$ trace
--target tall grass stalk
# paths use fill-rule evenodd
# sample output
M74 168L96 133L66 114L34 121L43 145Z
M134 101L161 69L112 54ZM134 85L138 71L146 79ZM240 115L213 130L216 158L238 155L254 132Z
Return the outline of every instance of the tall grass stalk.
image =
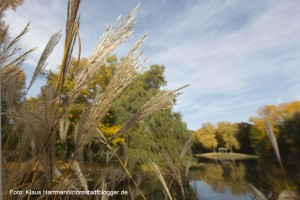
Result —
M133 183L140 193L142 197L142 198L146 200L146 198L143 193L140 189L138 185L135 181L132 176L128 170L126 166L120 158L116 153L116 150L113 149L113 147L111 147L108 143L107 139L106 138L98 128L97 131L100 135L101 138L99 138L100 142L101 142L106 145L107 143L107 148L111 150L113 154L118 160L121 165L126 172Z
M255 197L260 200L268 200L268 198L259 190L254 186L250 184L249 185L252 189L254 192Z
M271 143L276 156L278 161L282 167L282 163L279 149L276 137L273 130L273 127L270 121L266 120L265 123L265 130L269 138Z
M170 193L169 189L165 180L163 177L161 172L157 164L155 163L151 160L150 159L150 163L149 163L152 168L156 174L162 185L169 199L171 200L173 199Z
M160 154L161 158L164 160L167 165L170 175L171 175L178 185L181 191L182 197L185 200L186 198L185 190L184 189L182 179L180 172L180 171L174 164L169 155L166 151L162 151Z
M281 172L284 178L287 191L287 196L288 194L289 198L293 199L295 196L296 195L295 192L291 191L289 185L286 174L282 161L280 154L279 146L278 145L276 135L274 134L273 127L271 123L271 122L266 120L265 122L266 132L269 137L270 140L275 153L278 161L280 165Z

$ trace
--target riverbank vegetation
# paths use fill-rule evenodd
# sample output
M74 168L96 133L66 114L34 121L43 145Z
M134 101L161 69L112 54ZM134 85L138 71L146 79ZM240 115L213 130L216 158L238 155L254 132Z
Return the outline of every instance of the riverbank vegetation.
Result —
M254 155L243 154L239 153L206 153L202 154L193 154L198 157L202 157L212 159L223 159L232 160L236 160L251 159L258 158L258 156Z
M263 107L258 110L258 116L251 117L248 122L234 123L224 122L220 122L216 125L209 123L203 124L201 128L193 132L194 143L193 150L194 153L198 153L216 152L222 148L229 152L234 152L248 154L254 154L261 157L275 157L274 148L279 149L282 159L298 159L300 154L300 149L299 145L300 139L300 100L288 103L284 103L277 105L268 105ZM271 139L273 135L275 140ZM273 132L271 134L267 132Z
M231 159L235 165L235 160L254 158L251 154L255 154L260 157L257 162L264 162L268 160L277 160L277 166L280 177L276 180L281 180L280 182L270 181L272 190L274 190L274 194L269 188L267 193L264 190L264 186L257 184L255 186L250 183L242 184L246 187L241 186L242 183L239 184L239 189L244 192L243 188L247 188L251 187L252 192L256 199L270 199L270 193L276 197L278 194L278 199L298 199L298 194L299 188L297 185L298 181L291 187L292 181L288 179L287 173L290 163L296 164L299 159L300 151L299 143L300 121L300 101L294 101L296 102L284 103L277 105L268 105L258 110L259 116L249 118L251 123L228 123L222 122L218 123L216 127L212 124L208 123L202 125L202 127L193 133L194 142L193 151L195 156L213 159L222 165L214 165L212 169L219 169L218 173L215 177L210 175L208 181L205 173L203 180L207 180L207 183L212 182L217 176L218 186L223 176L223 172L221 166L227 166ZM247 154L232 153L233 151L245 153ZM292 175L298 177L298 171ZM269 171L271 161L267 165ZM230 187L234 192L234 186ZM212 151L214 153L204 153ZM221 184L222 188L226 185ZM282 186L274 186L277 184ZM218 148L218 153L215 152ZM230 151L230 153L225 152Z

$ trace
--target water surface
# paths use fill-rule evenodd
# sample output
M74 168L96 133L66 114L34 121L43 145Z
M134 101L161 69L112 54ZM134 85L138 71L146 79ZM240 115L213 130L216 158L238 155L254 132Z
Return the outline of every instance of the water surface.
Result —
M256 199L255 193L250 186L250 184L260 191L268 200L299 199L300 187L300 161L284 162L284 171L282 171L278 162L272 160L260 159L237 161L221 160L210 160L201 158L197 161L202 165L199 167L191 169L189 175L190 185L195 192L198 199L203 200L217 199L224 200L251 200ZM285 197L291 193L290 197ZM299 197L295 197L296 194Z

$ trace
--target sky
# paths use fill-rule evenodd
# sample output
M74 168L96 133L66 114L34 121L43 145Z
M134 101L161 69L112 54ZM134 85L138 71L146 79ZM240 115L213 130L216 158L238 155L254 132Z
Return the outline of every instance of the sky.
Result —
M157 64L166 66L165 77L168 83L165 89L175 89L187 84L190 84L177 99L174 109L181 114L189 129L194 130L200 128L202 124L207 122L216 123L220 121L237 122L247 122L251 116L255 116L258 109L266 105L275 104L300 100L300 0L250 0L210 0L191 0L187 1L177 0L132 0L128 1L120 0L110 0L94 1L82 0L80 11L81 23L80 31L82 44L82 56L87 57L91 55L107 25L112 24L120 14L124 18L139 2L141 4L137 12L137 23L133 35L114 52L119 58L126 55L135 42L147 31L147 37L142 46L145 51L144 58L149 58L145 66ZM10 36L16 36L31 20L30 32L23 38L21 46L25 49L39 47L26 62L24 68L29 80L42 51L52 34L60 30L64 32L66 14L67 1L57 0L48 1L25 0L22 6L18 7L16 12L10 11L5 12L5 20L10 26ZM64 39L63 37L48 60L48 69L57 70L62 57ZM36 95L43 80L40 79L35 87L30 91L30 95Z

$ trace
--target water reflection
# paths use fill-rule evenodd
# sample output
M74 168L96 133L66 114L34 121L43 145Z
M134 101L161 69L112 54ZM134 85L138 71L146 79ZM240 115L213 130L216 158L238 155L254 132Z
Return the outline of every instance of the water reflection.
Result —
M202 200L209 199L239 199L243 200L252 199L256 199L257 194L249 184L253 185L260 192L269 200L296 199L295 194L299 193L300 186L299 172L295 166L286 166L286 171L287 179L285 179L277 162L259 160L257 161L252 160L246 161L229 161L225 162L215 161L200 160L202 166L191 170L189 175L191 188L193 187L197 195L198 199Z

